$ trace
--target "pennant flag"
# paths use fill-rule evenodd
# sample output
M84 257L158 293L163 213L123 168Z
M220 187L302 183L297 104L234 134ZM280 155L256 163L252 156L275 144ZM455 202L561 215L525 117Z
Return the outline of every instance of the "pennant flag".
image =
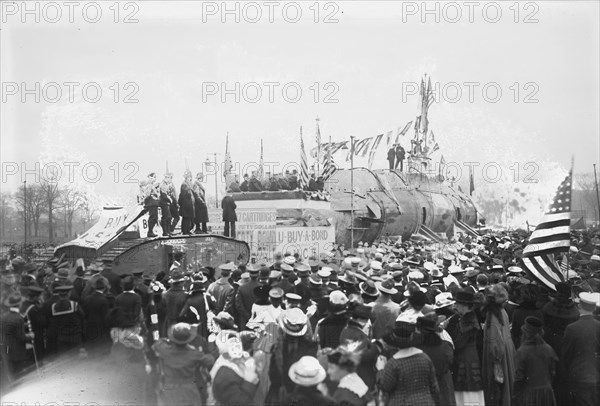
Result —
M439 146L438 143L435 143L431 152L432 153L438 150L439 150Z
M388 149L390 148L392 143L393 131L391 130L387 132L386 137L386 145Z
M319 165L321 158L321 150L320 152L321 144L321 135L319 125L319 119L317 116L316 121L316 137L317 149L316 154L317 152L316 161L316 169L315 173L316 177L320 177Z
M413 122L411 121L409 121L404 127L402 130L398 129L398 133L395 140L395 143L398 144L400 136L404 136L410 128Z
M371 169L373 162L376 150L378 147L382 139L384 134L379 134L381 135L376 136L370 151L368 161L368 168Z
M568 251L570 246L570 222L572 179L572 169L559 187L553 201L529 239L528 245L523 250L523 262L527 270L542 283L555 291L555 284L566 280L554 258L554 253Z
M446 164L445 160L443 156L443 154L440 159L439 166L439 175L442 176L443 176L445 164Z
M224 162L224 166L223 175L226 180L226 184L228 184L227 180L232 168L231 156L228 147L228 134L227 132L226 141L226 148Z
M256 176L259 181L263 182L265 176L264 169L263 150L263 141L261 138L261 148L259 165Z
M428 80L427 97L427 107L428 109L435 100L431 83L431 80L429 76Z
M371 143L373 139L373 137L371 137L364 139L365 142L363 143L360 151L356 151L356 154L357 156L366 157L368 152L369 152Z
M301 150L301 166L299 183L300 189L304 189L308 188L309 179L307 158L304 146L302 135L302 127L300 127L300 132L301 142L300 146Z
M470 175L469 183L470 181L469 190L469 195L472 196L472 194L475 188L474 185L474 178L473 171L472 167L469 167L470 171L469 177Z

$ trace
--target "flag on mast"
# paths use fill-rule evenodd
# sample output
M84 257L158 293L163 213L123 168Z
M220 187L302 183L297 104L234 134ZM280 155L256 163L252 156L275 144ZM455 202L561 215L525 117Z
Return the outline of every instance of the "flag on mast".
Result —
M333 160L332 155L332 146L331 139L328 145L327 143L325 161L323 167L323 174L322 172L323 181L327 181L334 173L337 169Z
M529 239L528 245L523 250L523 263L528 271L538 280L551 289L555 290L555 284L566 279L554 257L556 253L569 251L570 245L570 226L572 183L572 169L560 185L551 204Z
M469 195L472 196L472 194L475 189L474 184L473 169L470 165L469 170L469 177L470 175L469 183L470 181L469 190Z
M308 188L309 179L308 170L307 156L305 150L302 134L302 125L300 128L300 145L301 161L300 176L299 183L300 189L304 189Z
M224 167L223 174L226 181L226 185L229 185L228 179L232 168L231 157L228 146L228 134L227 132L226 139L226 148L224 162Z
M257 179L261 182L265 181L264 180L265 175L264 170L263 150L263 139L261 139L261 146L260 157L259 166L257 172Z
M316 141L317 145L316 158L316 177L318 178L320 175L320 171L321 149L321 135L319 125L319 119L317 116L316 121Z

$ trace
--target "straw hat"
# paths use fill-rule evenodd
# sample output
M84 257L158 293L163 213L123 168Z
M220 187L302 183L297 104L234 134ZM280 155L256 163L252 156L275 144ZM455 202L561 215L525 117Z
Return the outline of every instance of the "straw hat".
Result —
M298 385L308 387L317 385L325 380L327 374L317 359L311 356L304 356L291 366L288 372L288 375L291 381Z

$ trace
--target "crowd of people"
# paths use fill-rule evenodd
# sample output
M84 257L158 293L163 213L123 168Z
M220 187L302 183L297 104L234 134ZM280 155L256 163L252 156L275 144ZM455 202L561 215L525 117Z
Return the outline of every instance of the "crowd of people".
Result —
M597 405L600 382L600 292L600 239L598 233L574 233L564 281L549 289L519 266L520 253L526 242L526 233L500 233L454 239L442 246L423 240L400 242L381 240L371 244L359 242L356 248L337 247L304 260L291 253L275 253L273 263L223 264L215 269L186 264L185 253L177 253L170 268L151 276L136 268L117 276L110 261L72 264L56 258L40 267L19 258L2 262L2 311L0 316L2 369L12 379L68 352L89 358L111 355L127 359L132 372L151 382L153 404L226 405L256 404L261 405Z

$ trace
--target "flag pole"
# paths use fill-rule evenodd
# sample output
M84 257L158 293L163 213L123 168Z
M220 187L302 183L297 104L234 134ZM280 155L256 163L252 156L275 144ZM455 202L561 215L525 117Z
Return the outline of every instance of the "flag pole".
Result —
M593 164L594 169L595 185L597 199L598 209L598 215L596 218L597 222L598 221L600 220L600 196L598 188L598 183L596 171L596 164Z
M351 146L350 150L351 156L351 231L351 250L354 246L354 175L353 177L354 161L353 157L354 155L354 136L350 136L351 140Z
M320 137L319 122L320 120L317 116L316 120L317 144L317 157L316 168L315 179L319 179L318 178L320 174L320 144L321 142Z

